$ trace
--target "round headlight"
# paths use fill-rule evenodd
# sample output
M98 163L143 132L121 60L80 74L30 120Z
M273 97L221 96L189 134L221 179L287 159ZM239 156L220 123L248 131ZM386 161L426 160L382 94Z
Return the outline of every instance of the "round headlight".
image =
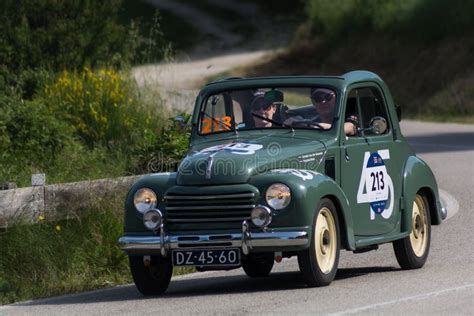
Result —
M162 220L162 215L160 211L156 209L152 209L145 212L143 218L143 222L147 229L151 230L155 230L161 224Z
M157 197L155 193L150 189L146 188L142 188L135 193L134 198L134 205L137 210L141 213L145 213L147 211L156 207L157 203Z
M280 183L273 184L267 189L265 197L268 205L276 210L282 209L288 206L291 200L291 192L288 186L284 184Z
M251 215L251 220L254 225L258 227L265 227L269 225L270 224L272 219L271 215L271 211L268 207L264 206L257 206L252 210Z

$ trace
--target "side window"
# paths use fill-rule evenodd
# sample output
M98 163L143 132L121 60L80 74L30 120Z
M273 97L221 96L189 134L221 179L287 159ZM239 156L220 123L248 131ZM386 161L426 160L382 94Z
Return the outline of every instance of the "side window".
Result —
M346 108L345 117L348 117L352 115L359 115L357 105L357 92L356 90L352 90L349 94L347 99Z
M382 96L380 92L377 88L373 87L368 87L366 88L362 88L357 90L357 97L360 109L360 126L363 130L369 128L371 120L375 117L382 117L386 120L388 125L388 118L385 105ZM370 131L365 133L366 136L373 135ZM385 134L389 132L388 128Z
M345 122L349 122L353 123L356 127L357 128L362 127L358 124L360 124L360 118L359 120L360 115L357 100L357 90L355 89L350 91L347 98L345 112L344 116ZM349 134L346 132L347 137L348 136L357 136L357 133L353 134Z

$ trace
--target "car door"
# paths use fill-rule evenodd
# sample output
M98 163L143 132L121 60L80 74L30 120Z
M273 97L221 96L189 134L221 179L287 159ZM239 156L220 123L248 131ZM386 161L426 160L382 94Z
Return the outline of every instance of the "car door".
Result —
M365 236L385 234L390 232L397 228L397 223L400 219L399 202L400 190L395 190L393 177L399 177L398 162L394 161L394 141L386 106L381 90L375 83L364 83L363 85L353 86L346 95L345 110L345 116L357 115L359 123L359 135L343 137L341 149L341 185L348 199L351 206L352 217L354 222L354 234L360 236ZM375 117L383 117L387 122L388 129L382 134L377 135L370 130L370 122Z

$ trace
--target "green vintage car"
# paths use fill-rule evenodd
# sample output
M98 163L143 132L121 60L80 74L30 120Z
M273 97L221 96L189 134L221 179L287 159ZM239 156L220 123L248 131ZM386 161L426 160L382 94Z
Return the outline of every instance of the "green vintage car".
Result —
M125 234L119 241L120 247L128 254L133 278L138 290L145 295L155 295L165 292L169 284L174 266L195 266L198 271L242 268L249 277L266 277L270 272L274 263L293 256L297 257L300 270L308 286L326 286L335 278L341 249L358 252L376 249L379 244L391 242L398 262L403 269L421 268L427 259L430 245L431 225L439 225L446 216L446 209L441 205L436 180L427 164L418 157L402 135L399 124L401 114L384 82L376 74L365 71L355 71L339 76L306 76L222 79L206 85L197 96L192 122L192 133L188 155L181 161L177 172L150 174L139 179L130 190L126 199Z

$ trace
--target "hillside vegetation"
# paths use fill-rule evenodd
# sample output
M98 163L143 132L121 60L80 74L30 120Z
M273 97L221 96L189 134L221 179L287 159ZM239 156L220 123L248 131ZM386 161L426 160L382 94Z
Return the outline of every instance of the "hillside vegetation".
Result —
M272 59L244 71L247 76L287 74L288 75L321 74L338 75L353 70L363 69L376 72L387 82L397 103L402 105L405 116L426 119L474 122L474 2L469 1L417 0L398 1L394 0L381 1L371 0L309 0L306 4L307 21L300 27L289 50Z
M137 85L130 75L130 67L137 64L162 60L170 52L170 44L161 31L161 14L148 4L127 0L87 1L23 1L5 0L0 2L0 131L0 182L14 182L19 186L29 186L32 173L46 173L47 184L173 170L186 151L189 134L187 129L170 121L157 91L150 92ZM0 227L0 305L22 300L80 291L130 282L127 256L118 249L116 242L122 233L124 192L116 192L112 198L106 198L98 191L97 204L80 210L77 216L60 220L39 215L35 224L23 223L20 218L6 227ZM185 23L181 23L183 30L187 30ZM136 11L128 10L133 4ZM148 11L148 15L139 15L144 11Z
M88 1L84 2L47 0L39 2L5 0L0 3L0 26L2 30L0 44L0 182L15 182L19 186L28 186L32 173L46 173L48 183L58 183L97 178L113 177L168 169L172 169L187 149L187 132L178 129L167 118L173 114L163 111L159 92L142 90L130 77L129 70L132 65L153 61L160 61L169 54L171 45L162 33L161 14L148 4L140 2L133 5L131 0Z

